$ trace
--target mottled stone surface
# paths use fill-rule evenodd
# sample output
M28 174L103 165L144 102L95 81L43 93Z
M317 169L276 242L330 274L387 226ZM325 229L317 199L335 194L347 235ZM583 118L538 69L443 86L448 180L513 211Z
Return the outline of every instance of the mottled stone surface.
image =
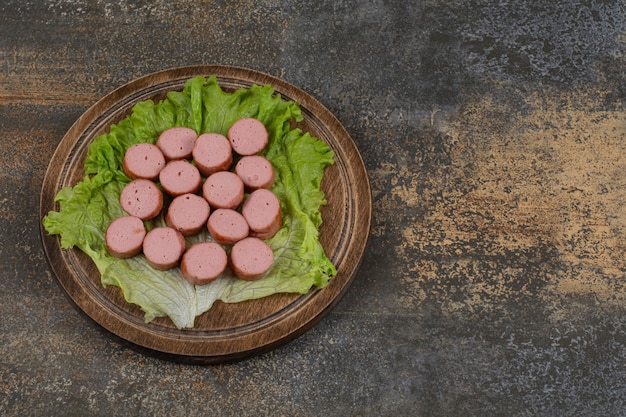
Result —
M0 5L0 133L0 416L214 415L355 416L545 415L626 416L626 162L626 7L623 2L594 0L539 1L433 0L411 1L196 1L4 0ZM359 147L370 176L375 207L371 241L361 269L350 291L332 313L305 335L270 353L235 364L201 367L166 362L140 354L102 333L68 303L48 266L39 239L38 197L45 168L58 142L81 113L102 96L136 77L171 67L195 64L223 64L244 66L279 76L311 93L337 115Z

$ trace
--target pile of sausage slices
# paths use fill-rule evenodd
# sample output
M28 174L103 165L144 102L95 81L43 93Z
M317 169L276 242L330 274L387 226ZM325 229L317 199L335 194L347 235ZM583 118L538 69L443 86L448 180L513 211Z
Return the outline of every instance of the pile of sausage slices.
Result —
M164 270L180 266L183 278L195 285L206 284L216 279L229 265L236 276L246 280L254 280L266 273L273 263L273 251L263 240L272 237L282 227L282 217L279 200L270 189L275 177L271 162L259 154L268 143L268 132L261 122L253 118L243 118L235 122L225 136L215 133L196 134L194 130L183 127L174 127L162 132L155 144L139 143L128 148L123 159L123 170L131 180L120 193L120 204L128 215L114 219L106 230L106 245L109 253L120 258L129 258L143 252L148 263L155 269ZM143 221L155 218L164 208L164 192L172 198L165 214L166 225L146 231ZM186 249L185 237L200 233L206 226L214 241L199 242ZM233 170L234 153L238 159ZM244 202L244 191L250 193ZM228 254L223 246L231 246Z

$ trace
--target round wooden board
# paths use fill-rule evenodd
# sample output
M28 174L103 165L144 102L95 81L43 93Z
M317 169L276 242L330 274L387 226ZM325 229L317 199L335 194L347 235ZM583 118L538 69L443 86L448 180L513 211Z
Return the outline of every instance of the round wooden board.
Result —
M108 132L109 127L127 116L137 102L151 99L156 102L163 99L168 91L181 91L186 80L192 77L216 75L222 89L230 91L255 84L270 85L285 99L300 103L304 120L297 126L329 144L335 153L335 164L326 169L322 187L328 203L322 207L323 224L320 230L320 240L327 254L337 269L337 274L324 289L312 291L304 295L283 294L232 304L216 302L210 310L197 318L193 329L177 329L168 318L159 318L145 324L143 312L136 306L126 302L118 287L102 287L97 269L90 259L78 249L62 250L58 236L49 236L41 227L42 242L50 265L63 289L78 308L111 334L129 342L140 350L173 360L207 364L235 361L270 350L291 340L308 330L336 305L348 288L361 262L368 240L372 213L371 192L364 164L352 139L332 113L312 97L300 89L273 76L244 68L221 66L191 66L172 69L148 75L133 81L108 94L84 113L64 136L52 158L45 176L40 198L40 218L52 210L59 210L53 199L61 188L74 185L84 177L83 165L88 145L99 135Z

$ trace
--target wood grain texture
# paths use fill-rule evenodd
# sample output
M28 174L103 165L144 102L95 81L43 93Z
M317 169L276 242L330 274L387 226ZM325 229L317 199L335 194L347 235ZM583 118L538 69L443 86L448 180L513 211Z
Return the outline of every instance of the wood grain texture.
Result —
M270 85L285 99L300 103L304 118L299 127L326 142L336 154L335 164L327 168L322 185L328 204L322 207L324 222L320 230L320 240L327 254L337 269L337 274L326 288L302 295L282 294L235 304L216 303L208 312L197 317L194 329L177 329L168 318L157 318L148 324L144 323L143 313L137 306L127 303L118 287L102 287L99 273L90 258L77 249L61 250L57 236L50 236L41 228L43 244L50 264L64 290L79 309L109 332L140 347L171 359L197 363L215 363L237 360L272 349L297 337L319 321L342 298L359 266L367 244L371 222L371 195L369 181L359 153L347 132L333 115L315 99L298 88L272 76L243 68L222 66L191 66L158 72L138 79L112 92L95 104L80 117L65 135L52 158L43 183L40 202L40 217L57 208L53 198L61 188L74 185L84 177L83 164L87 149L93 138L107 131L111 124L116 123L129 114L133 105L146 99L161 100L168 91L181 90L186 80L197 75L209 76L215 74L221 87L227 92L254 84Z

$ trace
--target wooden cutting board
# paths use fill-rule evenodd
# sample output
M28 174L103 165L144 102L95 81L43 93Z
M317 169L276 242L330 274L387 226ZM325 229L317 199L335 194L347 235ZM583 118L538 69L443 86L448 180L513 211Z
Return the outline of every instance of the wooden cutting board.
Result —
M110 126L127 116L135 103L146 100L162 100L168 91L181 91L186 80L192 77L216 75L221 88L226 91L249 87L253 84L269 85L285 99L300 103L304 120L297 126L326 142L335 153L335 164L326 168L322 187L328 203L322 207L323 223L320 230L320 242L338 271L327 287L304 294L278 294L260 299L231 304L216 302L209 311L198 317L193 329L177 329L168 318L158 318L149 323L144 323L144 315L138 306L127 303L118 287L103 287L100 282L100 275L90 258L77 249L62 250L58 236L49 236L41 226L42 241L50 265L63 289L75 305L109 334L120 338L139 350L172 360L205 364L235 361L270 350L291 340L308 330L336 305L347 290L357 271L366 248L371 224L372 208L370 185L361 156L348 133L332 113L306 92L276 77L244 68L224 66L193 66L172 69L148 75L133 81L108 94L84 113L64 136L52 158L45 176L40 198L40 219L52 210L59 210L53 199L61 188L76 185L84 176L83 166L88 145L99 135L108 132Z

